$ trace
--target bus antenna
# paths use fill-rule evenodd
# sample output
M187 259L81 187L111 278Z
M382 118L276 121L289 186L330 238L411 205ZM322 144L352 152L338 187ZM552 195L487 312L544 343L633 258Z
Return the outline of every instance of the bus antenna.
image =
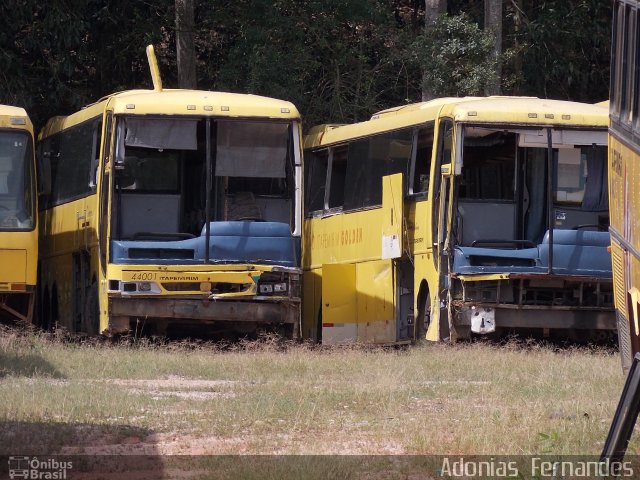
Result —
M153 45L148 45L146 48L146 52L149 65L154 88L154 90L159 92L163 90L162 85L162 81Z

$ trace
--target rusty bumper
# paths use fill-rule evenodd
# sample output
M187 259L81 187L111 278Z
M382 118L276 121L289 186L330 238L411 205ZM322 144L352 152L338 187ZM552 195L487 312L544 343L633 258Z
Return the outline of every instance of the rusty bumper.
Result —
M206 321L221 321L265 323L298 323L300 319L300 299L281 301L268 301L208 300L188 298L130 298L110 298L109 303L109 317L118 317L160 318L175 319L184 319Z

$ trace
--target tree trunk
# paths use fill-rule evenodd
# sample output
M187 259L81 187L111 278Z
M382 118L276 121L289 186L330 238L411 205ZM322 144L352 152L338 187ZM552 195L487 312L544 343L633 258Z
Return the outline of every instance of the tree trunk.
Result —
M433 25L439 16L444 15L447 11L447 0L425 0L425 30L428 31ZM423 80L422 87L422 101L427 101L433 99L435 96ZM427 65L423 65L423 69L429 68Z
M175 0L176 41L176 45L179 88L190 89L197 89L196 64L194 38L194 11L193 0Z
M523 9L523 4L522 0L513 0L514 12L513 20L514 24L514 45L515 55L513 63L514 63L514 75L515 79L514 92L517 95L521 94L521 86L523 78L523 63L522 52L520 46L520 38L523 28L523 18L524 14Z
M502 66L501 62L502 50L502 10L503 4L502 0L484 0L484 26L485 30L490 30L494 36L494 46L492 54L492 59L495 63L495 73L492 80L485 86L485 93L488 95L499 95L501 92L501 86Z

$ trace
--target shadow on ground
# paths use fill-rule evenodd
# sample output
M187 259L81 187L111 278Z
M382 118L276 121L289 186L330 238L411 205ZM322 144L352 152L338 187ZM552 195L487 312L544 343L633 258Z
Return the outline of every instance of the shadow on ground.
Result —
M130 447L141 444L144 439L153 438L153 432L142 428L125 425L106 425L82 423L30 422L8 422L0 422L0 477L7 478L1 474L11 474L10 469L14 470L13 479L18 469L17 478L35 478L30 472L24 477L24 469L30 469L35 465L39 471L52 473L59 472L62 467L69 467L66 476L41 476L37 478L135 478L136 480L164 478L164 461L153 444L145 440L143 449L132 451Z
M65 379L64 375L52 365L37 354L23 354L0 352L0 379L9 375L26 377L43 376L59 379Z

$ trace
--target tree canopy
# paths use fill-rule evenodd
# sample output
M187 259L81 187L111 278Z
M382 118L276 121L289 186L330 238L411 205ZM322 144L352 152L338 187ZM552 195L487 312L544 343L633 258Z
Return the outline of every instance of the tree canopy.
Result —
M198 88L266 95L293 101L303 114L306 127L322 122L345 122L366 119L376 110L419 100L426 82L434 95L481 94L491 78L493 45L484 28L484 3L480 0L448 0L446 17L439 17L430 29L425 29L425 0L234 0L194 0L194 36ZM165 85L177 88L175 0L53 0L44 3L33 0L10 0L0 3L0 102L25 107L39 127L52 115L68 114L116 90L152 87L144 51L146 44L155 44ZM501 91L505 94L519 94L591 102L607 99L608 91L611 3L607 0L513 0L503 3Z

